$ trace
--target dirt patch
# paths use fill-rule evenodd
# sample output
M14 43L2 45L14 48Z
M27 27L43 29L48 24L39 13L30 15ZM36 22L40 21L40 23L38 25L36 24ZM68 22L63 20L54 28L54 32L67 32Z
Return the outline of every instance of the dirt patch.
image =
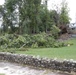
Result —
M60 35L59 39L66 40L70 39L71 37L72 39L72 34L65 33L65 34Z

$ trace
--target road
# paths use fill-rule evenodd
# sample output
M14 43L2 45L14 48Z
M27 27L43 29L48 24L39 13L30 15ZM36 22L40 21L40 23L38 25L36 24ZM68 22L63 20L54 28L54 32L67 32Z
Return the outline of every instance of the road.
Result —
M0 73L2 73L6 75L71 75L73 74L63 73L62 73L54 71L49 70L39 69L27 66L22 66L18 64L14 63L4 62L0 61Z

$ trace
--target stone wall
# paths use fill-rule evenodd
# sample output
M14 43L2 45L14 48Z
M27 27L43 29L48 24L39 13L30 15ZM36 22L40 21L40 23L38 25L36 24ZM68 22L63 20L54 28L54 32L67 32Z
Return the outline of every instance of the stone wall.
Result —
M37 57L25 55L18 54L4 53L1 52L0 55L0 60L5 60L11 62L17 63L25 65L28 65L36 67L47 68L47 69L56 70L70 72L76 72L76 62L72 61L61 61L50 59L44 58L40 58L38 55Z

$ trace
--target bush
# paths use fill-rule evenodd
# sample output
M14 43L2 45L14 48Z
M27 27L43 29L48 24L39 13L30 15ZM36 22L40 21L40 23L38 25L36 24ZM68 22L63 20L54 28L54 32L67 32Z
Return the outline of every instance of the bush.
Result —
M34 44L37 43L38 47L43 46L47 45L46 44L46 37L45 39L46 35L45 33L40 33L42 34L37 34L32 36L32 39Z
M4 49L9 48L19 48L30 47L34 48L43 47L62 47L66 45L65 43L61 42L57 42L53 37L48 35L49 34L43 33L39 33L41 34L29 35L28 34L21 36L23 35L9 34L5 35L0 37L0 47Z
M38 46L37 42L35 43L34 43L30 46L33 48L38 48Z
M24 43L25 45L26 40L23 36L19 35L18 38L13 39L12 42L11 41L8 45L8 47L12 48L10 47L14 48L17 47L15 48L20 48Z
M47 39L46 47L53 47L54 44L56 40L52 37L47 36L49 37L45 38Z
M16 49L15 48L5 49L3 49L2 47L0 51L3 52L15 53L16 53Z
M60 30L57 26L53 25L51 28L51 32L55 39L59 38L58 37L58 33L60 32Z
M1 36L0 39L0 45L3 45L8 44L8 40L9 41L5 36Z
M69 44L65 42L56 41L54 44L54 48L58 48L67 46Z

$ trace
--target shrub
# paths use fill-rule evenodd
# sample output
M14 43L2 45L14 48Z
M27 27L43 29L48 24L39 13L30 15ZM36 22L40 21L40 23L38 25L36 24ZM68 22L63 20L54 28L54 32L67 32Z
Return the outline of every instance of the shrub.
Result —
M43 33L39 33L41 34L29 35L28 34L21 36L23 35L9 34L5 35L0 37L0 48L6 49L7 48L19 48L30 47L34 48L43 47L61 47L66 46L68 45L63 42L57 42L56 39L55 39L51 36L47 35L49 34Z
M16 53L16 52L15 48L5 49L1 48L1 50L0 51L3 52L15 53Z
M46 47L53 47L54 44L56 40L52 37L47 36L49 37L45 38L47 39Z
M35 43L34 43L30 46L33 48L38 48L38 46L37 42Z
M55 39L59 38L58 37L58 33L60 32L60 30L57 26L53 25L51 28L51 32Z
M43 33L41 34L37 34L32 36L32 39L34 44L37 43L38 47L43 46L47 45L46 44L46 38L45 40L46 35Z
M13 47L20 48L24 43L25 45L26 40L23 36L19 35L17 39L16 37L13 41L12 39L12 43L11 41L8 45L8 47L12 48L10 47Z
M9 41L5 36L1 36L0 39L0 45L8 44L8 40Z
M63 42L58 42L57 40L54 44L54 48L64 47L67 46L67 43Z

